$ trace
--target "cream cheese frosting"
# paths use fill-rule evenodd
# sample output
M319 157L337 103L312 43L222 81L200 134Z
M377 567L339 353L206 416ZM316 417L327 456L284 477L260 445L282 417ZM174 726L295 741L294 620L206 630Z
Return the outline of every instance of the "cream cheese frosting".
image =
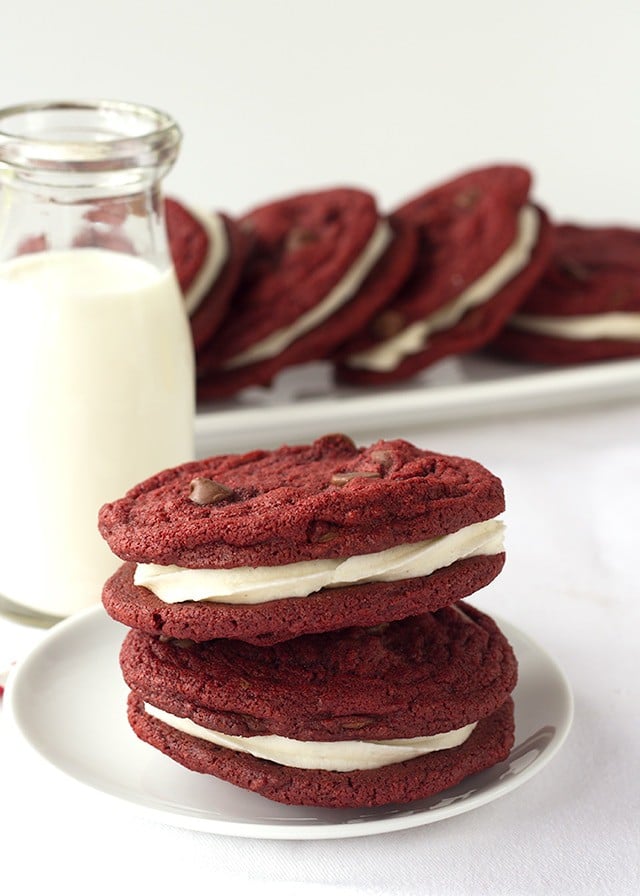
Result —
M292 325L279 329L229 360L222 366L226 369L232 369L274 357L279 354L298 338L318 326L345 304L359 288L391 242L393 234L391 227L387 221L380 221L376 227L364 250L347 272L330 291L323 300L297 319Z
M394 336L367 350L351 355L345 362L350 367L384 372L392 370L408 356L418 353L427 346L429 337L433 334L453 327L470 310L488 301L527 265L537 241L540 226L539 213L535 207L526 204L519 213L515 240L499 260L479 278L471 284L456 298L425 319L414 322Z
M578 340L613 339L635 341L640 339L640 313L626 312L608 312L590 315L552 316L518 314L509 319L509 326L517 329L560 338Z
M148 714L173 728L186 734L229 749L242 752L289 767L308 769L320 769L342 772L377 768L415 758L432 752L454 748L464 743L472 733L477 723L472 723L461 728L431 736L374 741L302 741L275 735L253 736L249 737L233 736L205 728L188 719L175 716L145 702L144 709Z
M188 315L193 315L201 303L203 299L219 275L227 259L229 251L228 239L225 225L221 216L215 213L206 214L190 207L188 210L206 231L208 236L208 251L204 261L196 276L184 294L185 307Z
M449 566L458 560L475 556L495 555L504 551L504 523L497 518L469 525L453 533L417 543L396 546L383 551L346 558L306 561L271 567L240 567L228 569L188 569L177 566L163 566L155 564L138 564L134 574L134 584L150 589L161 601L169 604L190 600L238 604L256 604L278 599L307 596L324 588L373 582L387 582L429 575L437 569Z

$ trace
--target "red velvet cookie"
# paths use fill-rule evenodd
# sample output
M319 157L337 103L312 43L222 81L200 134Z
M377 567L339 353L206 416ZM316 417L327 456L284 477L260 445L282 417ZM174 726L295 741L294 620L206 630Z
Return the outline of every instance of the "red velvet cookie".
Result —
M640 355L640 231L618 227L587 227L567 224L555 227L553 256L544 274L531 291L524 302L489 348L499 354L530 362L557 364L568 364ZM577 325L587 328L582 332L570 332Z
M477 522L492 519L504 510L504 495L500 480L475 461L422 450L403 440L380 441L369 447L357 447L346 435L326 435L309 445L285 446L273 451L255 451L242 455L223 455L191 462L162 472L131 488L123 498L104 505L99 512L99 530L116 556L139 563L173 564L189 568L230 568L242 566L275 566L306 560L338 558L381 551L399 544L413 543L451 533ZM192 493L195 486L211 490L210 498Z
M345 773L315 769L293 769L218 746L184 734L145 713L142 702L131 694L128 704L128 716L131 727L138 737L190 770L211 775L280 803L335 808L355 808L407 803L439 794L476 773L495 765L508 757L514 741L513 703L510 698L491 716L480 721L469 739L461 746L388 766L384 769L371 769Z
M191 600L174 604L164 602L147 588L134 585L135 564L127 562L106 582L102 595L103 605L111 617L132 628L149 633L200 642L216 638L239 639L257 645L270 645L304 634L330 631L354 625L375 625L438 609L472 594L486 586L498 575L504 564L504 553L462 559L427 576L390 582L379 582L326 588L305 597L290 597L254 604L242 604Z
M225 637L266 645L305 633L390 621L450 604L486 586L501 570L504 560L498 516L505 506L501 482L477 462L423 451L400 439L359 449L344 435L325 436L309 446L283 447L275 451L216 457L168 470L130 490L125 497L101 509L99 527L114 553L128 561L108 580L103 589L103 605L116 620L147 632L200 641ZM410 545L440 552L428 564L407 566ZM374 569L378 554L392 548L402 553ZM137 564L152 564L149 578L134 579ZM305 561L321 561L312 568L286 567ZM367 556L354 571L358 556Z
M399 221L381 219L373 196L361 190L342 188L292 196L255 209L239 220L242 228L251 237L253 246L233 302L233 314L229 314L198 364L198 398L205 401L227 397L250 385L268 385L276 374L285 367L328 356L336 346L363 327L367 319L386 302L407 276L415 258L416 238L412 228Z
M129 720L137 735L189 768L216 776L285 803L345 807L405 802L427 797L507 757L513 742L513 717L510 697L517 678L517 662L506 639L491 618L463 604L373 628L352 628L333 633L303 636L272 647L256 647L240 642L219 640L197 645L130 632L121 650L121 667L130 690ZM416 758L385 757L382 765L366 768L362 756L351 752L358 743L430 737L464 729L457 740ZM207 730L242 738L274 735L302 742L289 760L275 754L258 758L238 748L254 749L255 742L214 744L206 739ZM308 746L320 743L339 753L337 767L319 769L316 757L305 756ZM177 729L185 718L200 727L187 733ZM345 767L344 750L351 754Z
M199 214L174 198L166 198L165 203L166 224L170 249L178 281L186 301L197 358L206 352L206 345L218 328L226 312L239 280L248 250L248 239L232 218L222 213Z
M356 384L381 384L406 378L446 356L475 350L491 340L522 301L540 275L550 256L550 225L544 212L529 203L531 176L525 168L504 165L475 170L428 191L394 210L393 217L417 229L419 242L417 260L410 276L378 314L373 314L364 330L341 346L337 354L339 379Z

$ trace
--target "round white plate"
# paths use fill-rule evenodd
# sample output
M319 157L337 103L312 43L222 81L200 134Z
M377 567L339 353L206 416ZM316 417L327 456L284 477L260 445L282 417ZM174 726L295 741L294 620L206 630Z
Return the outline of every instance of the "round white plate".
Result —
M516 713L516 743L508 759L437 796L409 804L357 810L338 810L285 806L206 775L190 772L135 737L128 725L125 708L127 688L121 678L117 654L127 629L110 619L99 606L57 624L11 674L4 699L11 730L54 767L101 794L124 801L143 815L185 828L235 836L280 839L314 839L359 836L419 826L474 809L515 789L543 768L560 747L570 728L573 708L570 688L561 670L545 652L517 629L498 619L519 660L519 682L514 694Z

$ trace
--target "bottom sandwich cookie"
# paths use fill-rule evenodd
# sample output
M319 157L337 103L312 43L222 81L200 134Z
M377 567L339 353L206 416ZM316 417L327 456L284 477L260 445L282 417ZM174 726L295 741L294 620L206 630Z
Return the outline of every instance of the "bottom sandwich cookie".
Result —
M122 672L129 687L129 721L136 735L189 769L212 775L282 803L349 808L409 802L435 794L508 757L514 738L513 706L509 695L516 684L517 668L512 649L492 618L461 602L438 611L371 628L353 628L317 635L307 635L266 648L226 639L197 644L130 632L121 651Z

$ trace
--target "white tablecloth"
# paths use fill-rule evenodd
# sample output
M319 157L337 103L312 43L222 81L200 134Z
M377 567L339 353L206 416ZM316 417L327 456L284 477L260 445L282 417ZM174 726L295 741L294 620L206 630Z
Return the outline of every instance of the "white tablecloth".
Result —
M402 432L363 433L361 441L376 435L407 437L424 447L475 458L502 477L507 495L508 561L500 577L474 599L479 607L502 616L529 634L555 658L569 677L575 697L575 722L563 749L541 772L515 791L474 811L427 826L361 838L308 841L260 841L187 831L139 817L123 805L99 799L89 787L75 786L49 766L18 749L0 712L0 821L3 891L9 894L56 889L70 894L109 891L160 893L253 892L261 894L511 894L623 894L640 892L640 589L638 582L640 499L640 401L632 401L432 426L422 424ZM0 622L0 661L21 657L43 634Z

